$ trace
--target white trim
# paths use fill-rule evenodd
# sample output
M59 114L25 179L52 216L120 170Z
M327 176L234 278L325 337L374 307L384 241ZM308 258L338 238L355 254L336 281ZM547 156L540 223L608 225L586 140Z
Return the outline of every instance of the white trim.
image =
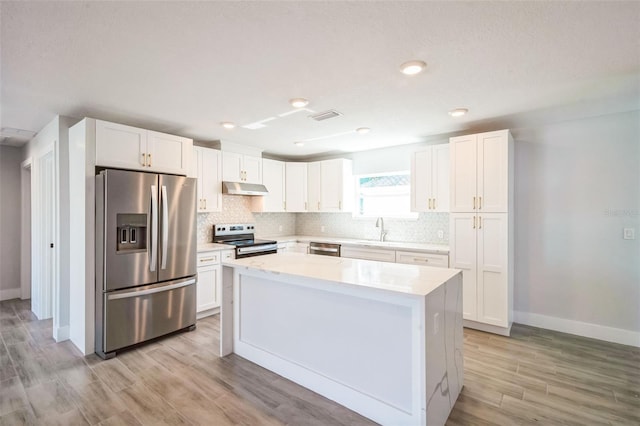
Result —
M466 328L470 328L490 333L506 336L510 336L511 329L512 323L510 323L508 327L503 327L479 322L471 320L463 319L463 326Z
M13 288L11 289L0 289L0 301L15 299L17 299L21 297L21 288Z
M68 326L62 326L64 327L59 327L54 329L53 337L56 342L60 342L62 341L69 340L70 336L70 327Z
M522 324L576 335L584 337L632 346L640 347L640 332L616 328L590 323L583 322L561 318L542 315L533 313L514 311L514 322Z
M31 219L32 193L31 175L33 158L29 157L21 163L21 257L20 263L21 273L21 299L31 299L31 260L32 256L31 249L31 243L32 223Z

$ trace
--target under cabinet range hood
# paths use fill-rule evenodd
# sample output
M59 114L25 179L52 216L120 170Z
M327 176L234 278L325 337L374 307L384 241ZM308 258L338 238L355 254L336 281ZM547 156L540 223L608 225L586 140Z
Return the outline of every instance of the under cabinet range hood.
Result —
M222 181L223 194L237 195L241 195L258 196L268 195L268 191L266 187L261 184L257 184L237 182Z

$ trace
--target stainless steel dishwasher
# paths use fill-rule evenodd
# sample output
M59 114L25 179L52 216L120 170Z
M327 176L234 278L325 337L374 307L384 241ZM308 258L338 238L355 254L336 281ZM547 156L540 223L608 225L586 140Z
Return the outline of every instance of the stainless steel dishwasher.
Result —
M309 249L309 253L312 254L340 257L340 244L325 243L315 242L310 242Z

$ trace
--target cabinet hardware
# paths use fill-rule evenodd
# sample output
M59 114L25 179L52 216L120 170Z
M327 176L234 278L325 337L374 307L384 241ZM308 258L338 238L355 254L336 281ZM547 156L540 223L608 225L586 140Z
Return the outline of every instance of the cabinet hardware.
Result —
M476 198L474 195L473 200L473 210L476 210Z
M434 197L433 202L433 208L435 211L436 207L436 200Z
M480 215L478 218L478 222L479 224L478 229L482 229L482 219Z
M207 207L207 199L204 199L204 208L206 211Z
M286 202L287 201L283 202L283 208L286 212Z
M475 229L476 227L476 216L474 216L473 219L473 227L471 228Z
M305 202L304 205L304 210L307 210L307 202Z
M428 208L430 211L431 207L432 209L431 198L428 198Z
M199 199L198 209L199 208L201 211L202 207L202 199Z
M320 201L319 203L318 201L317 206L318 211L320 211Z
M146 167L146 154L144 153L141 154L142 158L142 163L143 167Z
M478 205L478 209L482 209L482 198L480 195Z
M427 262L430 260L426 259L418 258L413 258L414 261L422 261Z
M339 201L339 210L342 210L342 203L343 202Z
M211 262L215 261L215 258L213 257L209 257L211 258L202 258L201 257L200 262Z
M151 154L147 154L148 160L148 162L147 167L151 167L152 165L152 158Z

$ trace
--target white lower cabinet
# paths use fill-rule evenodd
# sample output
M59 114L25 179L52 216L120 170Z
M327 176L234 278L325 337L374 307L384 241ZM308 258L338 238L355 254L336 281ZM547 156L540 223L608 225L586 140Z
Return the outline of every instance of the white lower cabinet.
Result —
M434 254L406 251L396 251L395 258L396 263L411 264L447 268L449 260L448 255Z
M289 242L286 247L286 251L288 252L292 252L305 254L309 253L309 243L293 242Z
M508 329L510 325L512 290L510 286L509 249L508 213L452 213L450 217L450 231L451 267L463 270L463 315L464 319Z
M376 249L342 246L341 249L341 257L388 262L396 262L396 252L392 250Z
M197 272L198 276L197 285L197 311L198 317L207 316L216 312L205 312L220 307L221 276L222 272L220 261L221 257L221 251L198 252L197 259Z

